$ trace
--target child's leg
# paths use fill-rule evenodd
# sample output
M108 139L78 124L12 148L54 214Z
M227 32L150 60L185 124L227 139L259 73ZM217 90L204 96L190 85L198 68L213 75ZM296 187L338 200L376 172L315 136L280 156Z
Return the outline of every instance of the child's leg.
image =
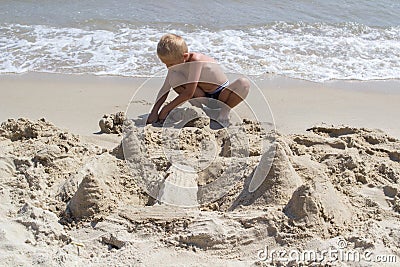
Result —
M200 97L205 97L205 93L204 92L201 88L197 87L196 88L194 94L191 100L190 99L190 103L194 106L201 108L203 107L202 105L204 101L204 99L200 99ZM183 85L181 86L180 86L173 88L175 92L179 94L182 93L183 90L185 90L185 86Z
M244 100L247 96L249 92L250 84L249 80L245 78L238 78L226 88L222 90L219 96L218 100L225 103L228 107L222 107L220 112L219 119L223 121L224 121L228 120L229 116L230 109L234 107Z
M177 94L181 94L185 89L185 88L187 81L186 77L181 73L179 72L174 72L170 75L169 79L169 83L170 85ZM201 88L197 87L196 88L192 99L195 98L204 97L205 95L204 91ZM197 100L191 100L190 103L195 106L200 107L202 107L201 102Z

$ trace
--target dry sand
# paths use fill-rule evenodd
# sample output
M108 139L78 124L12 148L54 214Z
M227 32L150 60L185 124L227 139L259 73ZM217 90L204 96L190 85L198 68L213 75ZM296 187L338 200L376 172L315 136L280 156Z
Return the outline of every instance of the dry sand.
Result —
M0 102L0 121L4 121L10 118L26 117L34 120L44 117L59 127L68 129L74 133L86 136L99 131L98 121L103 115L126 110L133 95L142 86L141 93L136 98L153 103L162 81L159 77L148 81L144 78L101 77L85 75L63 75L34 73L21 75L0 75L0 82L1 97ZM316 124L323 123L339 125L344 124L359 127L375 128L380 129L395 137L400 138L400 118L399 114L400 92L400 80L363 82L351 81L344 82L338 81L321 84L306 81L275 77L262 80L255 80L256 85L260 88L270 105L275 121L278 130L284 133L293 133L302 132ZM263 102L253 98L260 95L251 93L257 91L254 84L249 97L252 103L261 104L261 109L268 111ZM148 112L151 107L143 102L143 112Z
M316 252L323 264L338 266L384 266L375 260L400 261L400 180L400 135L398 109L400 94L392 90L399 82L341 83L320 85L301 81L268 79L260 83L269 100L278 131L264 131L260 124L251 120L223 129L211 129L205 120L180 129L169 127L169 136L178 141L171 153L173 161L159 151L165 135L163 128L153 126L139 127L128 123L129 135L121 142L122 137L115 134L92 134L99 131L98 121L105 115L124 110L140 80L82 76L26 75L5 77L0 81L3 97L1 101L0 156L0 263L7 266L110 266L270 266L272 258L275 265L293 265L282 252L291 252L290 257ZM217 190L203 190L216 179L222 180L221 187L227 192L221 197L215 197ZM169 203L188 204L191 209L164 204L155 198ZM133 103L149 110L148 99ZM176 162L194 166L191 170L182 170ZM274 150L264 150L263 141L267 141ZM337 253L322 258L321 250ZM268 171L263 177L257 169L259 165ZM189 107L184 114L202 112ZM210 155L214 155L211 162L201 166ZM117 124L109 114L105 120ZM315 266L319 264L304 260L307 265ZM111 127L109 132L119 131L118 127ZM242 145L243 133L248 142ZM239 127L241 132L228 132ZM149 83L146 90L154 86ZM21 117L29 119L7 119ZM192 164L194 158L199 165ZM333 262L335 254L339 259Z

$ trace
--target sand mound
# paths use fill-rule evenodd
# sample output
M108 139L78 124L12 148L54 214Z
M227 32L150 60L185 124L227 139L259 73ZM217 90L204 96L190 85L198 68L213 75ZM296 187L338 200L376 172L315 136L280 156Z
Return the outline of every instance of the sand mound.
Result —
M92 174L89 174L84 177L79 186L76 192L69 202L68 207L74 217L78 219L86 218L91 217L97 214L103 214L111 210L115 205L112 200L112 196L104 182L96 177Z
M0 136L10 139L12 141L17 141L17 140L34 138L43 137L48 137L53 135L56 133L55 129L56 129L54 125L48 122L43 118L36 123L24 118L20 118L16 120L12 119L9 119L1 124L0 129Z
M169 115L166 121L167 126L170 122L172 124L178 122L183 127L193 127L197 128L202 129L206 127L210 127L210 119L207 115L201 108L195 107L184 107L182 108L178 108L173 110Z
M282 140L278 139L276 146L271 148L271 150L263 154L259 163L261 168L269 168L268 164L272 161L272 165L266 176L262 176L262 174L258 174L256 170L244 181L243 188L239 195L236 196L229 209L231 210L240 205L248 206L251 205L281 205L286 204L295 190L302 184L302 180L293 168L286 153L288 152L282 147L287 145ZM256 186L252 184L257 183Z
M68 237L63 228L58 222L58 217L53 213L43 209L35 207L28 203L27 203L19 210L18 215L15 221L23 225L28 228L33 230L33 233L35 240L31 240L30 242L45 242L47 243L52 242L59 243L68 242L70 238Z
M121 262L149 263L150 256L143 251L154 251L167 255L177 250L191 257L207 258L220 257L225 258L231 254L255 262L256 251L267 245L273 248L325 248L336 244L338 236L345 240L349 249L371 249L375 252L399 255L398 243L400 239L400 165L399 161L400 141L387 135L381 131L343 126L337 127L324 125L312 128L307 133L284 135L264 131L259 123L246 120L242 124L214 130L206 120L192 121L190 108L186 113L188 122L181 128L172 126L163 128L150 125L140 128L126 122L128 131L120 145L112 150L83 142L80 137L58 128L43 119L35 122L25 119L9 120L0 126L0 214L4 215L0 220L0 234L2 258L5 262L29 265L28 257L15 260L6 247L11 246L21 254L31 255L38 264L44 260L56 264L72 265L76 259L82 264L115 263L115 259ZM184 206L189 202L192 209L183 209L162 203ZM13 242L11 234L19 231L20 235ZM174 114L182 122L182 114ZM192 115L197 116L199 111L194 110Z
M123 128L124 121L126 120L126 116L124 112L118 112L115 114L105 114L102 119L100 119L99 123L100 131L103 133L112 134L110 133L117 134L121 134L123 131L122 126Z
M320 225L327 223L341 225L347 222L350 222L352 213L351 213L350 208L343 204L341 200L342 198L338 195L333 187L330 183L325 183L323 184L317 183L313 186L309 185L303 185L296 189L288 203L284 209L284 213L290 218L298 222L304 222L307 226Z
M127 203L146 203L148 198L140 192L134 180L130 178L124 179L129 173L129 169L120 162L105 149L92 144L82 142L79 137L56 127L42 119L35 122L25 119L9 120L0 127L5 146L9 148L0 161L0 170L3 176L15 176L11 180L3 180L6 185L11 186L11 195L18 201L24 202L26 198L31 200L36 207L52 211L61 216L66 209L68 201L72 201L69 206L74 219L79 219L107 213L107 208L112 206L112 199L116 199L122 194ZM88 175L91 173L95 177L91 180ZM106 205L99 200L105 199ZM113 192L112 198L108 192ZM90 212L93 208L97 212ZM96 190L100 191L96 196ZM94 196L90 195L93 190ZM13 141L9 144L7 140ZM121 183L126 185L121 187Z
M127 132L121 145L112 151L114 155L127 161L134 175L138 178L139 184L146 188L146 192L154 198L158 198L160 190L165 187L169 180L179 180L179 171L170 171L173 170L186 169L186 174L190 176L189 168L196 172L198 189L197 202L201 205L215 201L221 197L252 171L256 164L257 158L261 155L262 147L262 140L267 139L266 134L262 132L261 127L256 127L251 123L246 123L228 128L214 130L201 122L200 128L191 126L184 121L177 124L182 123L183 128L169 127L162 128L149 125L141 129L129 124L125 125ZM192 118L196 113L185 112L186 119L193 123Z

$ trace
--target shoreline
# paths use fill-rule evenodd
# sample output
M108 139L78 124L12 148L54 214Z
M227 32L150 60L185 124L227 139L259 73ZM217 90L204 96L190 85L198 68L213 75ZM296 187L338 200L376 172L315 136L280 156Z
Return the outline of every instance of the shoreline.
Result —
M142 86L143 98L152 103L162 83L162 78L138 78L115 76L99 76L87 74L79 74L25 73L27 74L14 74L0 75L0 86L3 95L1 103L0 116L1 122L11 118L25 117L34 120L44 117L56 125L82 135L90 135L99 131L98 122L103 115L120 111L125 111L135 91ZM395 115L400 111L397 105L400 101L400 80L348 81L334 81L323 83L319 83L277 76L271 76L265 78L253 80L267 100L270 106L277 130L283 133L303 132L314 125L323 123L383 130L394 137L400 138L400 117ZM257 94L248 95L248 101L261 110L265 107L259 104ZM152 106L146 105L142 111L149 110Z

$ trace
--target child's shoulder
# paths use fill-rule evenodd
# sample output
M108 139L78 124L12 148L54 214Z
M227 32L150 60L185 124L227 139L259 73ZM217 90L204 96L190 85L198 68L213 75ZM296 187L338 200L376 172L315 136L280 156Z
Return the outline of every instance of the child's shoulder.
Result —
M190 58L190 62L195 61L212 62L216 62L216 60L209 56L199 53L192 52Z

